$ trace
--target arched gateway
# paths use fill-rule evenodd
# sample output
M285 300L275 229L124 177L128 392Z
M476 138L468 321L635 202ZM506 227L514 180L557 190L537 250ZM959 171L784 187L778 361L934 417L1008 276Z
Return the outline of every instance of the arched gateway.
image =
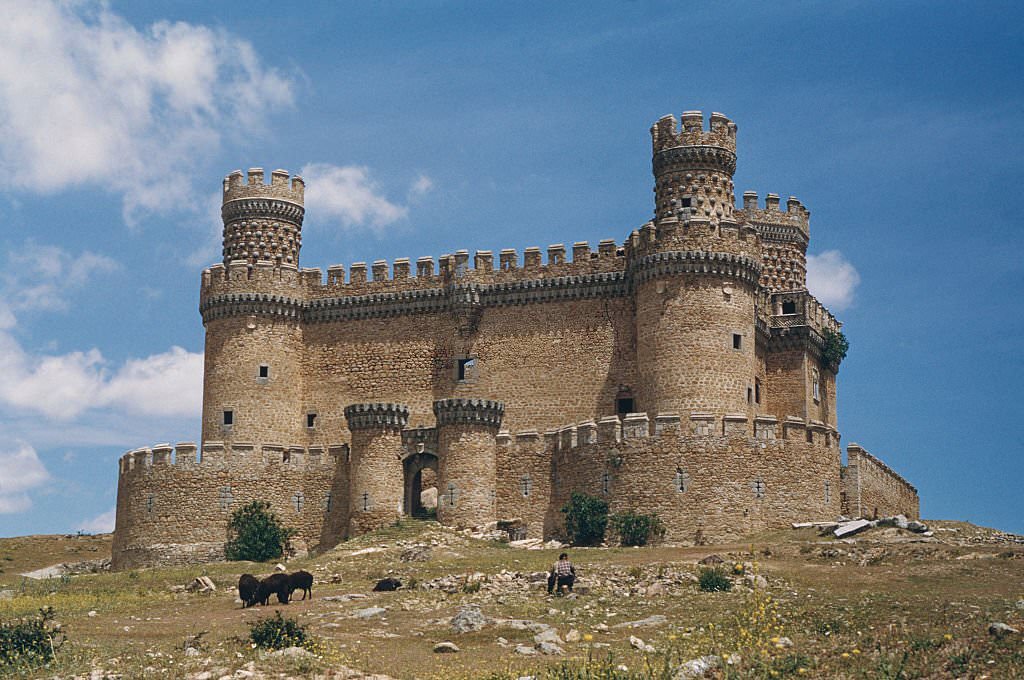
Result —
M421 495L425 488L436 485L436 481L438 470L438 457L433 453L424 450L407 455L403 460L404 488L403 514L414 517L423 517L427 515L427 508L423 505Z

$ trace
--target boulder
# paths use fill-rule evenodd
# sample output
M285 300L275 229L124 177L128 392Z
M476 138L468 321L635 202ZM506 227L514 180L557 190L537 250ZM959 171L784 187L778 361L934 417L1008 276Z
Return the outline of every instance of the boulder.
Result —
M624 628L635 628L649 626L662 625L667 623L667 617L659 614L650 616L644 619L619 623L614 625L613 628L619 629Z
M563 644L563 641L558 634L557 630L553 628L548 628L536 634L533 639L536 645L544 644L545 642L559 645Z
M713 655L707 655L683 663L676 671L674 680L686 680L710 677L713 672L720 667L720 657Z
M451 627L454 632L461 634L479 630L490 624L492 621L481 612L479 605L469 604L462 607L451 620Z
M387 610L382 607L377 607L375 606L357 610L354 613L355 617L361 619L367 619L375 617L385 613Z
M208 576L198 576L185 589L191 592L212 592L216 591L216 586Z
M1008 635L1020 633L1017 629L1001 622L992 622L988 627L988 633L998 639L1002 639Z
M923 523L916 521L908 521L906 528L910 531L917 533L924 533L928 531L928 527Z
M719 565L724 563L724 559L716 554L712 554L700 560L698 563L702 565L711 566Z
M526 656L534 656L537 654L537 650L532 647L525 645L517 645L515 649L515 653Z
M571 629L564 638L567 643L575 643L581 641L582 637L579 631L575 629Z
M295 646L286 648L275 651L270 654L271 657L284 658L298 660L315 658L314 654L303 648Z
M842 523L831 533L837 538L842 538L855 535L875 525L869 520L860 519Z
M450 641L445 641L436 644L433 648L433 653L456 653L460 651L459 647Z
M645 643L642 639L635 636L630 636L629 640L630 646L640 651L647 653L654 653L655 649L652 645Z
M563 655L564 651L562 647L552 642L548 642L544 641L536 645L536 649L542 654L547 655Z

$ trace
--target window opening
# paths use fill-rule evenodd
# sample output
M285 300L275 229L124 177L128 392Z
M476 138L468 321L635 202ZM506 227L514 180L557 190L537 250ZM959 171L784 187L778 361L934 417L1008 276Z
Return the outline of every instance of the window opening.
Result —
M766 487L765 483L760 479L756 479L752 484L752 488L754 492L755 498L764 498Z
M826 504L830 503L831 499L831 483L827 479L824 483L824 495Z
M692 200L690 197L686 197L681 199L680 203L681 207L686 208L690 208L692 204Z
M820 379L819 373L817 369L813 369L812 374L812 386L813 398L816 402L820 401Z
M611 476L609 472L604 472L602 476L602 493L606 494L610 493L610 488Z
M747 389L747 403L752 405L753 401L753 390L750 386Z
M795 301L784 301L782 304L782 314L796 314L796 305Z
M475 366L475 358L458 359L458 380L462 382L473 378Z
M619 416L635 412L634 400L631 396L627 398L621 398L617 399L617 413Z
M760 404L761 402L761 383L759 379L755 377L754 397L755 403Z
M146 506L148 513L152 513L153 509L154 501L154 495L150 493L147 497Z
M301 512L303 508L304 504L304 494L301 492L296 492L292 497L292 502L295 508L296 512Z
M368 511L370 506L369 499L369 492L363 492L362 497L362 511Z
M332 492L328 491L325 495L323 503L323 507L326 512L330 512L332 508L332 503L333 499Z
M689 476L685 471L678 467L675 476L674 485L677 492L682 493L686 492L689 487L690 479L689 481Z
M448 498L449 506L455 506L456 502L457 491L455 485L452 483L448 483Z
M227 510L233 502L233 494L230 486L225 486L220 489L219 502L221 510Z
M315 428L317 415L316 413L307 413L306 418L306 426L309 430Z
M527 497L530 495L531 490L532 486L532 482L529 474L524 474L520 479L520 489L522 496Z
M259 366L258 373L258 377L265 379L269 377L269 365L263 364Z
M223 426L233 426L234 415L232 410L224 410L223 413Z
M742 335L734 333L732 337L732 343L733 349L738 350L742 348Z

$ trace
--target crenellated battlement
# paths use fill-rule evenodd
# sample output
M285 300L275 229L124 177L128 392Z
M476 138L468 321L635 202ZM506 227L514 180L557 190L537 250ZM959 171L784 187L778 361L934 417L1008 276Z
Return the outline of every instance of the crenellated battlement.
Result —
M708 129L704 129L704 116L702 111L684 111L681 116L681 122L676 120L675 116L671 114L661 117L651 128L653 150L655 154L667 149L686 146L705 146L718 147L735 152L737 127L731 120L721 113L714 112L710 114Z
M843 324L823 305L811 294L805 290L792 291L772 293L770 297L771 321L772 328L790 328L798 326L809 326L820 332L827 330L840 333Z
M200 447L191 442L182 442L173 446L168 443L130 450L119 458L119 475L124 476L147 475L164 471L186 472L191 471L206 472L213 469L222 469L243 471L247 474L256 474L263 469L276 469L283 465L296 470L318 470L335 467L337 457L349 448L347 444L316 446L207 441Z
M772 239L791 238L786 228L799 230L805 242L809 236L809 224L810 212L796 197L790 196L786 202L785 209L782 209L779 194L767 193L763 208L759 204L759 198L757 192L746 190L743 194L743 217L757 228L762 237Z
M269 198L292 202L300 206L304 205L304 195L305 183L302 177L298 175L290 176L288 171L279 169L271 172L271 183L264 183L264 172L262 168L251 168L246 175L239 169L234 171L225 177L223 181L223 204L242 199Z
M691 444L702 440L715 441L737 437L763 443L776 442L783 444L787 441L817 444L826 450L837 450L841 436L834 427L817 421L807 421L797 416L787 416L781 423L775 416L759 415L752 418L745 414L729 414L719 415L695 411L685 416L674 413L659 413L653 419L646 413L629 413L622 417L615 415L573 423L541 433L536 430L526 430L515 432L501 431L497 439L499 446L534 450L541 438L548 453L568 452L592 444L617 444L625 441L655 438L666 435L684 437Z

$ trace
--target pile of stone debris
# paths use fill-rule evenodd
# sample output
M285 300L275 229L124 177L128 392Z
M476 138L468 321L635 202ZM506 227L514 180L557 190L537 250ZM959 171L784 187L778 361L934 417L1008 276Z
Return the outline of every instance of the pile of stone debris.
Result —
M907 519L903 514L889 517L870 520L862 518L856 519L841 518L836 521L808 522L793 523L791 527L795 529L808 528L815 528L819 530L820 535L832 534L837 538L847 538L869 529L884 527L903 529L929 538L935 534L927 525L918 521Z

